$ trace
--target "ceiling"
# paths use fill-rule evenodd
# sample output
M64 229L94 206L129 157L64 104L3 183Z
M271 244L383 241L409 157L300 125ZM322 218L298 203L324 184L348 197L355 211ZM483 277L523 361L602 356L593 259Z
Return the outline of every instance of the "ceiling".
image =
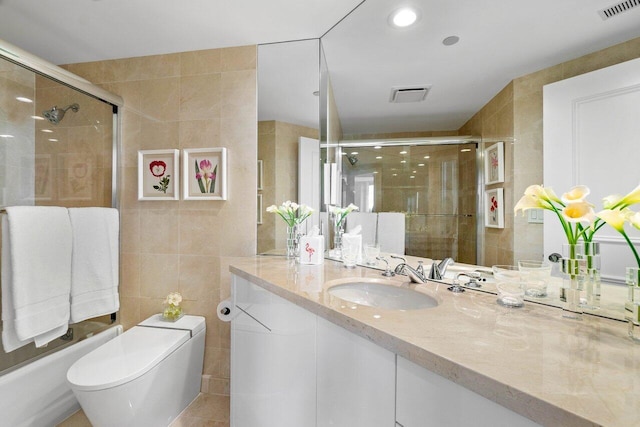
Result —
M321 37L331 29L322 39L344 133L364 133L458 129L509 82L515 78L640 36L640 6L604 21L596 11L614 5L617 0L455 0L307 0L24 0L0 0L0 38L56 64L62 64L254 44L261 44ZM432 85L425 102L394 105L388 102L392 86ZM387 22L390 12L407 3L421 10L421 18L415 26L401 30L391 28ZM300 62L300 55L294 54L298 65L287 66L273 78L287 84L294 93L301 69L317 67L317 56L307 55L314 64L310 67ZM288 106L274 100L265 104L294 112L284 116L287 121L295 121L295 111L307 111L294 101ZM452 35L460 36L460 43L445 47L441 40ZM305 81L298 91L308 96L309 82ZM309 108L311 118L299 119L315 122L316 112ZM259 114L278 118L279 113L263 111ZM359 4L357 9L333 28L346 15ZM283 98L275 89L272 96Z

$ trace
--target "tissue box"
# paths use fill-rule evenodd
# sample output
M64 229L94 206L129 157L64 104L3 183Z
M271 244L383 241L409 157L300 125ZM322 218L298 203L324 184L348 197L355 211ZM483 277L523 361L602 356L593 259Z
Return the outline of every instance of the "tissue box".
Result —
M300 239L300 255L299 260L300 264L307 264L318 265L324 263L324 236L302 236Z

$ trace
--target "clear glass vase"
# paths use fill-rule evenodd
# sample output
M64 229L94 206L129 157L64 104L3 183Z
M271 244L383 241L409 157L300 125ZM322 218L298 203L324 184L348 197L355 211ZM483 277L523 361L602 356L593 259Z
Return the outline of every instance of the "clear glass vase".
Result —
M562 317L578 320L582 320L583 309L581 302L581 291L583 290L586 270L586 261L578 256L583 250L582 245L574 244L567 244L563 246L563 257L561 260L561 269L563 281L560 294L563 302L562 313Z
M286 251L286 255L287 259L294 259L298 257L299 253L299 240L298 225L296 224L292 226L288 225L287 226Z
M582 246L582 252L578 254L578 258L584 260L585 264L584 291L584 297L582 300L582 304L584 308L592 310L599 309L600 307L601 289L601 280L600 271L601 267L600 250L600 244L597 242L585 242Z
M640 342L640 268L636 267L628 267L626 270L626 282L628 286L628 298L625 304L625 318L628 323L628 333L630 338L637 342Z
M337 258L342 258L343 239L344 229L344 220L339 223L336 221L334 224L334 235L332 255Z
M165 303L163 307L162 319L168 321L174 322L181 318L184 314L182 307L178 306L179 305Z

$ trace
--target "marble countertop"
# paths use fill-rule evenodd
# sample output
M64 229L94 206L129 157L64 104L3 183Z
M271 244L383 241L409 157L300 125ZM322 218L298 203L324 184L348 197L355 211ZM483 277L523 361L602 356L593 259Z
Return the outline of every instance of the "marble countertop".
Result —
M562 318L560 309L527 302L523 308L511 309L497 305L495 295L469 290L461 294L454 294L446 290L447 284L434 282L418 285L408 283L408 278L402 276L389 279L382 277L379 270L360 267L346 269L340 262L328 261L318 266L299 265L282 257L268 256L232 259L230 271L324 318L481 395L546 426L640 426L640 345L631 341L627 335L627 323L588 315L579 321ZM329 294L327 290L335 281L348 278L388 279L398 286L408 286L436 298L440 304L434 308L405 311L386 310L349 303Z

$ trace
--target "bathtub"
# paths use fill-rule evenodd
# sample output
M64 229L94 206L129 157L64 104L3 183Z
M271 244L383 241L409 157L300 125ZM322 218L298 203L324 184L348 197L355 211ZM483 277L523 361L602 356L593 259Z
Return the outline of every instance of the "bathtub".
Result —
M81 357L102 344L122 333L122 326L117 325L61 350L19 368L0 377L0 403L1 425L16 427L48 427L56 425L78 410L80 406L66 382L66 374L71 365Z

